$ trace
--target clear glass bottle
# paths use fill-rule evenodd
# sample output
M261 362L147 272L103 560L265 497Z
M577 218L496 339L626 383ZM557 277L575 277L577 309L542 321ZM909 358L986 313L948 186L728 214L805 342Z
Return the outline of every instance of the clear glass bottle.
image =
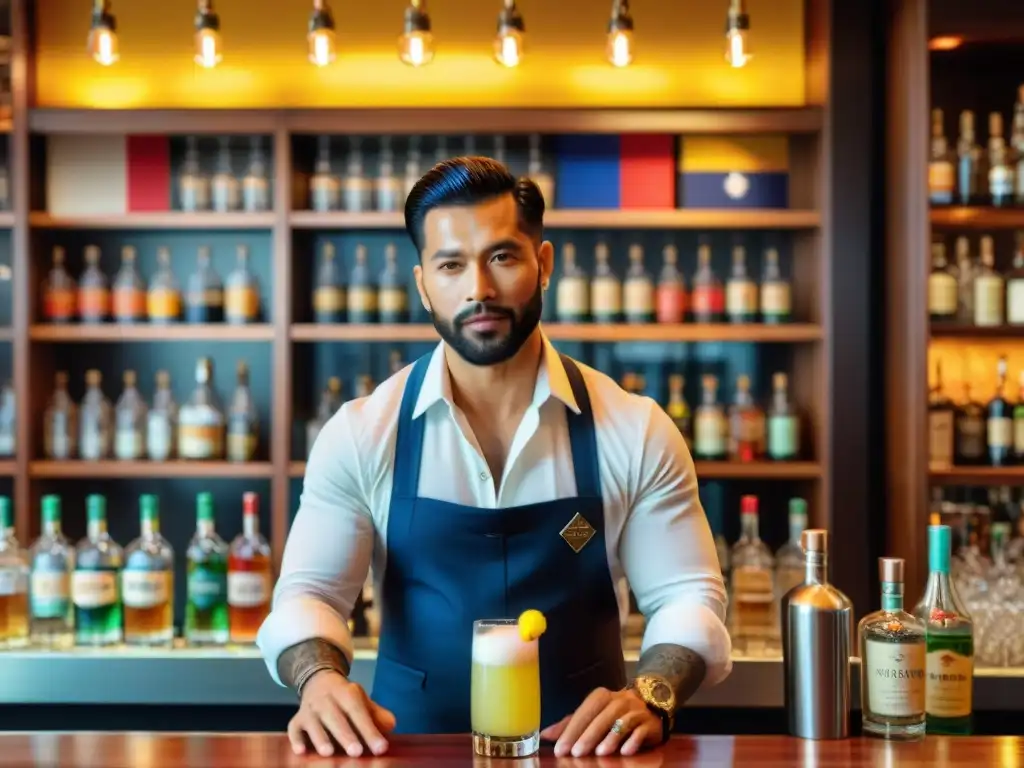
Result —
M147 494L140 497L141 535L129 544L125 552L125 565L122 575L122 595L124 610L124 642L129 645L154 646L170 646L174 638L173 615L173 589L174 551L160 532L158 501L156 496Z
M340 193L341 187L339 178L332 170L330 136L319 136L317 146L317 156L314 173L310 180L310 203L312 211L323 212L338 210L340 206Z
M861 694L862 726L865 733L889 739L917 739L925 735L926 637L924 622L903 609L904 575L904 560L896 558L879 558L881 588L881 609L863 617L858 626L859 652L861 663Z
M44 414L44 425L43 446L45 458L59 460L68 460L77 457L79 431L78 418L78 408L68 393L68 372L60 371L55 374L55 388Z
M546 210L554 209L556 200L555 193L555 178L546 168L544 161L541 135L536 133L530 135L528 141L528 177L536 183L542 193Z
M615 323L621 321L622 311L622 287L621 282L610 265L610 254L608 245L604 242L599 242L595 247L594 255L595 267L591 283L590 307L592 321L600 323Z
M777 600L780 601L792 588L804 582L805 558L801 543L802 532L808 527L807 502L802 498L793 498L789 500L788 518L789 540L776 552L776 578Z
M190 323L218 323L224 320L224 293L221 278L211 264L211 254L208 246L200 246L197 255L197 269L189 275L185 300L185 320Z
M116 459L126 461L143 459L146 449L147 406L136 386L136 372L131 370L126 370L123 375L124 389L116 405L114 412L114 455Z
M746 495L741 498L741 534L731 553L732 600L733 604L731 633L734 652L743 655L762 656L771 649L772 642L777 639L779 627L774 607L775 597L774 577L775 563L772 554L759 535L759 523L758 500L756 496Z
M25 647L29 641L29 584L30 562L29 555L20 545L15 536L13 512L10 497L0 495L0 650L12 649Z
M999 207L1013 204L1015 187L1014 178L1014 164L1010 149L1005 142L1003 120L1002 115L996 111L989 114L988 171L988 187L989 195L992 205Z
M94 245L88 245L84 251L85 268L78 283L78 315L81 322L86 323L103 323L110 317L110 307L111 299L108 279L100 267L101 253L99 247Z
M261 298L258 280L250 267L249 258L249 248L245 245L239 244L236 249L237 260L236 267L228 274L224 294L224 320L230 324L251 324L259 321Z
M186 212L207 211L210 206L210 186L209 179L201 168L197 136L187 136L186 141L186 150L178 185L181 210Z
M563 269L562 274L557 283L555 308L557 321L563 323L582 323L589 321L590 311L590 293L591 289L586 271L578 264L575 245L569 241L563 244L561 252Z
M1020 326L1024 325L1024 231L1018 230L1015 234L1015 251L1010 270L1005 274L1006 298L1006 321L1008 325Z
M77 545L74 571L72 576L71 591L74 610L75 641L77 645L92 646L109 646L121 643L123 636L119 581L124 562L123 550L107 531L106 497L93 493L86 498L87 534Z
M365 175L362 145L362 138L358 136L349 136L348 141L348 150L346 162L346 171L342 184L342 193L344 210L351 212L363 212L373 210L373 185L370 179Z
M945 525L932 525L928 530L930 572L924 593L913 612L925 624L926 664L926 691L925 695L926 729L929 734L966 735L972 732L974 647L972 619L964 607L950 577L951 529Z
M31 547L30 612L31 638L34 645L52 649L72 647L74 641L72 604L70 598L70 577L74 567L74 551L62 532L60 496L48 495L42 498L42 534Z
M684 394L684 388L685 380L682 374L671 374L669 378L669 399L666 405L666 411L684 438L689 450L693 451L692 418L691 410Z
M684 275L678 267L678 250L676 246L671 244L665 246L663 250L663 264L659 277L656 295L656 318L658 323L669 324L678 324L684 321L686 314L686 291Z
M391 136L382 136L380 140L380 151L378 177L375 181L374 187L376 210L386 212L396 212L404 205L403 184L396 174L394 153Z
M932 243L931 249L932 255L932 265L928 281L928 302L930 320L938 322L950 322L956 319L958 308L958 291L957 280L947 261L945 243L937 241Z
M245 362L239 361L236 370L237 382L227 415L227 460L235 462L248 462L254 459L258 447L259 429L258 415L249 384L249 369Z
M788 393L788 376L780 372L773 375L773 394L772 401L767 413L767 458L777 461L794 461L800 457L800 421L798 413L791 403Z
M146 286L137 267L137 252L133 246L123 246L121 254L121 265L115 277L112 293L112 314L115 322L128 324L143 322L146 318L147 301Z
M1004 319L1004 283L1002 275L995 268L994 244L992 236L982 236L980 243L980 257L981 263L974 277L974 325L979 326L990 327L1003 325Z
M961 205L979 204L984 198L983 192L981 166L982 152L976 141L974 112L965 109L960 115L960 129L957 147L957 202Z
M65 248L56 245L52 250L52 265L43 284L42 291L42 300L43 318L47 323L63 324L73 322L77 315L77 283L66 270L65 261L66 257Z
M654 322L655 316L655 291L653 281L644 264L644 254L642 246L634 244L629 247L628 255L630 264L623 287L623 305L625 321L629 323L646 324Z
M975 289L974 282L977 269L970 252L970 242L966 236L959 236L955 241L956 267L958 299L957 320L962 323L972 323L974 316L974 295Z
M158 371L155 378L156 384L152 407L147 414L146 443L146 454L151 461L166 461L172 459L176 452L175 438L178 428L178 407L173 395L170 384L170 374L166 371Z
M185 639L191 645L222 645L227 643L229 638L229 624L227 594L228 546L216 532L212 493L204 492L197 495L196 503L197 515L197 528L186 553L187 565L187 597L184 630Z
M211 358L200 358L197 362L195 376L196 386L189 398L179 410L178 419L178 457L184 460L218 460L224 458L225 440L225 416L218 397L212 385L213 375L213 364Z
M233 168L230 140L229 136L218 137L217 168L212 178L211 185L212 208L215 212L228 212L240 210L241 205L241 192L240 185Z
M0 387L0 456L5 458L14 456L16 452L16 397L12 386L8 382Z
M780 324L790 322L792 318L791 287L790 282L782 276L779 260L779 254L777 248L767 248L764 253L764 262L762 280L760 287L760 307L762 323L771 324Z
M402 206L413 188L423 175L422 164L421 137L414 135L409 137L406 158L403 182L403 191Z
M334 243L324 242L321 249L321 260L318 270L313 295L314 322L328 324L341 323L346 320L346 307L347 291L341 269L338 263Z
M725 311L727 319L733 323L751 323L756 321L758 313L758 293L757 286L748 273L746 259L746 248L741 245L735 245L732 250L732 270L725 287Z
M405 323L409 320L407 282L400 271L397 262L397 248L394 243L388 243L384 248L385 266L380 279L379 302L379 322L392 324Z
M932 205L947 205L952 203L955 183L955 171L952 154L944 130L944 115L942 109L933 109L931 123L931 138L928 174L929 200Z
M733 403L729 410L730 433L729 454L731 460L741 462L752 462L760 459L764 456L766 428L764 412L752 397L750 390L751 386L749 376L741 375L737 377L736 390Z
M80 459L88 461L96 461L110 458L112 452L113 434L113 407L102 391L102 376L99 370L91 369L85 375L86 391L81 404L79 444Z
M707 461L720 461L726 459L728 452L727 438L728 432L728 422L723 408L717 399L718 381L715 376L705 375L702 379L702 401L695 411L694 420L694 430L693 453L695 459Z
M241 644L253 644L259 629L270 610L273 582L271 551L269 544L259 531L258 497L256 493L248 492L243 495L243 530L231 543L228 562L227 588L228 596L230 642Z
M716 323L723 321L725 308L725 297L722 285L712 268L711 261L711 249L709 243L701 242L698 247L697 257L698 265L692 281L691 307L694 321L700 323Z
M171 257L170 248L162 246L157 248L157 270L150 281L147 294L147 311L150 322L159 324L176 323L181 319L182 309L182 299L180 286L170 266Z
M245 212L264 212L270 210L271 206L270 197L270 185L267 173L267 164L262 145L262 137L253 135L250 139L250 151L248 171L242 181L242 204Z
M341 380L337 377L332 377L328 379L327 385L321 396L315 417L308 421L306 426L307 456L311 453L318 435L329 420L340 408L343 403L341 393Z
M348 280L346 305L348 310L348 323L372 323L377 321L378 311L378 291L368 265L368 254L366 246L360 243L356 245L353 267Z

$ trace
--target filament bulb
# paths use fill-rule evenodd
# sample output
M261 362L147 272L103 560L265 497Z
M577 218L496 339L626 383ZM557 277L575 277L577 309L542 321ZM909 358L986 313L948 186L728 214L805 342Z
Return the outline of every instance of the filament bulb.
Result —
M614 0L608 27L606 47L606 55L609 63L617 67L627 67L634 59L634 44L633 21L629 11L628 0Z
M222 59L222 43L219 31L219 18L213 10L212 0L199 0L195 23L196 30L194 39L195 51L195 62L205 68L214 68Z
M87 40L87 50L94 60L104 66L109 66L118 61L119 57L118 39L116 33L116 20L110 12L110 4L108 0L97 0L94 7L90 29Z
M525 28L522 17L515 5L515 0L505 0L503 8L498 17L498 27L497 34L494 40L494 56L497 62L508 68L518 66L525 52Z
M308 55L310 62L319 67L323 67L332 63L336 57L336 37L334 20L329 7L324 0L315 0L313 12L310 19L308 37Z
M750 40L750 19L745 10L743 0L731 0L730 7L727 18L725 59L734 68L741 68L750 61L753 55Z
M418 67L430 63L434 57L434 40L431 31L431 25L426 6L426 0L412 0L405 12L403 33L398 40L398 51L400 60L409 66Z

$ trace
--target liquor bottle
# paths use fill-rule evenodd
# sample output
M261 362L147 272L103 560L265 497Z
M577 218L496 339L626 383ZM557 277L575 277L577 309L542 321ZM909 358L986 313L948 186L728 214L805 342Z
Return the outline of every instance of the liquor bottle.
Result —
M126 370L123 375L124 389L116 405L114 412L114 457L120 460L140 460L145 456L146 447L147 407L136 386L136 373L131 370Z
M656 291L656 318L658 323L669 324L676 324L681 323L685 320L687 297L684 277L678 266L678 250L675 245L665 245L663 252L663 264Z
M950 576L951 531L948 525L928 526L930 572L923 596L913 612L925 624L926 664L926 690L925 694L926 730L929 734L967 735L972 731L972 701L974 648L972 619L963 606L955 585Z
M215 212L226 212L237 211L241 206L241 192L239 183L233 168L230 141L229 137L223 136L218 138L217 169L212 178L211 185L212 208Z
M237 260L236 267L228 276L224 293L224 320L230 324L248 324L258 322L260 313L260 288L256 277L249 265L249 248L241 244L236 247Z
M796 410L791 404L788 393L788 376L780 372L773 375L773 393L772 402L767 413L767 441L766 452L769 459L777 461L794 461L800 457L800 419Z
M1002 277L994 268L994 248L992 236L983 236L981 240L981 264L974 279L974 325L990 327L1002 325L1004 321L1004 282Z
M700 323L714 323L721 322L723 318L725 301L722 285L713 271L711 264L711 247L706 243L701 243L698 247L697 257L698 265L692 281L691 305L694 321Z
M254 643L259 629L270 610L272 591L272 575L271 550L266 540L259 532L258 497L256 493L248 492L243 495L243 531L231 542L228 564L228 595L230 638L231 643L248 644Z
M718 382L716 376L706 375L702 379L702 401L695 411L693 451L695 459L709 461L718 461L725 460L727 456L727 445L728 423L723 409L717 400Z
M420 179L423 174L422 167L421 138L415 135L409 137L406 158L403 182L403 196L402 201L403 207L405 201L415 185Z
M970 382L964 382L964 400L957 408L955 420L955 459L957 465L977 465L986 463L987 453L987 428L985 408L972 398Z
M46 322L58 324L70 323L75 320L77 312L77 285L74 279L70 276L65 267L65 251L63 247L55 246L52 251L52 266L48 273L43 285L43 295L42 300L43 318Z
M12 386L8 382L0 387L0 457L14 457L16 450L16 397Z
M956 320L958 306L958 287L956 277L949 267L946 256L946 247L942 241L932 242L932 265L928 281L928 296L929 316L932 321L948 322Z
M102 391L102 375L98 370L92 369L86 372L85 379L87 388L81 404L80 415L79 453L81 459L88 461L96 461L110 458L112 449L113 435L113 410L111 404Z
M186 139L186 151L178 186L181 210L187 212L204 211L210 208L210 189L208 177L202 172L197 138L189 135Z
M805 559L801 544L802 533L808 526L807 501L801 498L793 498L789 500L788 517L789 540L776 552L776 578L777 600L781 600L791 589L803 583L805 567Z
M622 286L618 277L614 272L609 264L610 256L608 245L600 241L594 248L595 268L591 284L590 308L593 321L599 323L616 323L621 319L622 309Z
M86 497L87 523L87 535L77 544L74 570L71 583L71 592L74 609L75 643L79 645L94 646L118 645L122 640L122 610L119 586L119 576L124 563L123 550L111 537L107 530L106 501L105 496L94 494Z
M789 281L782 277L779 261L779 254L776 248L767 248L764 254L764 264L762 280L760 287L760 304L762 321L767 324L782 324L792 321L791 285Z
M379 302L379 314L380 322L392 324L409 322L407 283L399 270L397 263L397 247L392 243L388 243L384 248L385 266L380 279Z
M378 175L374 186L376 209L380 211L392 212L398 211L403 204L405 199L402 195L402 183L395 173L394 153L391 136L382 136Z
M315 417L309 420L306 425L307 447L307 456L311 453L318 435L329 420L340 408L342 404L341 389L341 380L337 377L330 377L321 397Z
M176 323L181 319L182 299L179 284L171 269L170 262L171 256L169 247L158 247L157 252L157 270L149 284L146 300L147 306L147 312L150 322L159 324Z
M1015 105L1011 137L1011 144L1016 165L1015 170L1015 204L1024 206L1024 84L1018 89L1018 99Z
M629 394L639 395L643 389L640 383L640 377L637 373L630 371L626 371L622 376L620 385L623 390Z
M348 323L376 323L378 311L378 292L377 287L374 283L368 264L368 253L365 244L356 244L354 263L349 279L346 302L348 310Z
M147 414L146 439L146 452L149 459L155 461L167 461L175 455L175 438L178 428L178 407L170 387L170 374L166 371L157 371L156 376L156 387L152 407Z
M156 495L147 494L140 497L141 535L129 544L125 552L125 565L122 575L122 596L124 608L124 642L129 645L169 646L173 639L173 573L174 553L170 545L160 533L158 502Z
M1024 370L1021 370L1019 374L1018 392L1017 401L1013 409L1013 426L1014 460L1016 464L1024 464ZM1024 522L1024 515L1019 515L1018 518Z
M974 113L968 109L960 114L960 131L957 147L958 166L957 171L957 202L963 206L982 202L981 165L981 150L976 141Z
M371 396L375 389L375 384L371 376L367 375L361 375L357 377L355 389L355 398L365 398Z
M434 163L435 165L450 159L450 154L448 148L448 143L447 136L441 135L436 138L434 158Z
M1016 246L1011 268L1005 277L1006 291L1006 322L1010 325L1024 325L1024 231L1016 231L1015 236Z
M858 626L859 650L861 669L862 726L865 733L889 739L915 739L925 735L926 640L924 622L904 610L904 560L897 558L879 558L879 575L881 583L881 609L863 617Z
M555 308L557 321L563 323L579 323L588 322L590 315L590 293L591 289L586 271L579 264L576 257L576 249L573 243L567 242L562 245L563 272L557 283Z
M725 585L731 584L731 555L730 548L724 534L725 529L721 507L718 503L717 505L704 507L715 545L720 568Z
M507 166L506 137L500 134L496 134L493 138L493 147L492 158L503 165Z
M986 430L988 449L988 462L993 466L1005 466L1010 463L1013 446L1013 430L1012 407L1006 398L1007 358L1001 355L997 367L997 382L995 394L988 404Z
M540 134L530 134L529 138L528 163L528 176L539 188L544 200L546 211L555 208L555 181L553 176L545 167L542 151L542 143Z
M204 492L197 495L197 528L187 550L187 598L185 614L184 635L189 645L223 645L229 640L229 629L227 596L228 546L215 531L214 507L212 494Z
M73 617L70 596L70 575L74 567L74 552L61 530L61 498L53 494L42 498L42 534L31 547L30 610L31 639L34 644L49 648L66 648L73 645Z
M931 205L947 205L952 203L955 183L955 172L952 154L944 131L943 120L943 110L933 108L932 113L930 153L928 173L929 197Z
M330 137L321 135L318 139L318 147L314 173L310 179L310 206L312 210L319 212L333 211L340 209L340 180L333 172L332 168L330 148Z
M775 613L773 609L774 595L774 557L759 536L759 517L757 496L746 495L741 498L741 535L731 552L731 590L733 605L730 631L735 652L746 655L763 655L776 633Z
M211 264L210 250L208 246L200 246L198 250L196 271L189 275L185 300L185 320L190 323L221 323L224 318L224 303L223 286L219 276Z
M750 378L744 374L737 377L737 385L733 404L729 410L730 433L729 454L731 460L741 462L751 462L759 460L764 455L766 426L764 412L756 403L750 393Z
M225 417L218 397L212 387L213 367L211 358L200 358L197 362L195 376L196 386L189 398L180 409L178 416L178 455L181 460L218 460L224 457L225 429Z
M44 454L48 459L65 460L72 459L77 455L79 430L78 421L78 408L67 392L68 376L66 372L60 371L55 374L55 388L44 414L44 433L43 438Z
M961 236L955 240L955 250L957 262L958 300L957 318L959 322L969 324L973 322L974 316L974 296L975 288L974 283L977 270L970 253L970 245L967 237Z
M748 274L746 262L746 251L743 245L735 245L732 251L732 271L725 287L725 311L728 321L734 323L750 323L756 321L758 313L758 293L757 286Z
M645 324L654 322L655 314L654 284L644 265L644 257L642 245L634 244L629 247L628 255L630 264L623 287L623 300L624 318L627 323Z
M253 461L258 445L259 427L258 416L249 385L249 371L246 362L239 362L236 369L237 383L227 415L227 460L235 462Z
M250 151L248 171L242 181L242 204L245 212L263 212L270 210L270 186L267 174L267 165L262 147L262 137L253 135L250 139Z
M941 358L936 363L936 371L935 384L929 390L929 468L933 470L949 469L954 464L954 426L956 415L956 409L952 401L945 395L943 387Z
M999 207L1012 204L1014 197L1014 167L1010 161L1009 151L1003 135L1003 122L1002 115L996 111L989 114L989 133L988 156L989 161L988 180L988 190L992 205Z
M106 321L110 314L110 291L107 278L100 267L101 252L97 245L88 245L84 251L84 259L86 266L81 276L78 286L78 317L84 323L101 323Z
M122 249L121 266L115 277L112 293L112 313L114 321L120 323L135 323L144 321L146 317L146 286L137 268L135 247L125 245Z
M321 251L321 260L313 293L313 304L316 323L340 323L345 321L347 292L342 274L336 259L335 246L329 242L324 242Z
M347 139L349 145L346 164L346 171L342 184L343 209L350 212L362 212L372 210L373 204L373 183L365 176L364 169L362 147L362 139L358 136L351 136Z
M21 548L15 536L13 516L10 497L0 496L0 650L19 648L26 646L29 641L29 605L28 588L30 567L28 554Z
M685 381L683 376L679 374L674 374L669 376L669 399L665 410L684 438L688 449L693 452L693 439L690 407L684 396L684 387Z

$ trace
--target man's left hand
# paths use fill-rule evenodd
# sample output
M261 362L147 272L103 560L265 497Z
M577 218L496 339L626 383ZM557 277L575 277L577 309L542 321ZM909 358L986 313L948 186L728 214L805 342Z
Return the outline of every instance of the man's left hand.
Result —
M573 714L544 729L540 734L543 739L555 741L554 752L556 757L572 756L581 757L595 754L599 756L609 755L619 752L623 755L635 755L642 747L661 745L663 732L662 720L648 708L644 701L632 690L611 691L603 687L593 691Z

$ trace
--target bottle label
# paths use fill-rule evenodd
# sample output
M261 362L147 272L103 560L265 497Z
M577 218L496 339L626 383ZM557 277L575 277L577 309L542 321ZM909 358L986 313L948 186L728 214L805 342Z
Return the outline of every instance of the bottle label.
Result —
M343 312L346 307L346 293L339 287L335 286L319 287L314 291L313 302L315 312L320 313Z
M147 293L147 309L150 320L177 320L181 314L181 296L178 291L165 288L154 288Z
M958 304L958 292L957 283L954 277L947 273L933 273L929 276L928 287L928 299L929 313L933 315L953 317L956 313Z
M729 280L726 286L726 295L725 300L727 313L731 315L747 315L757 313L757 286L750 280Z
M656 315L658 323L674 324L683 322L686 308L686 294L682 284L676 283L658 285L656 296Z
M791 291L789 283L779 281L765 282L761 288L761 311L765 316L774 317L784 317L791 314Z
M799 419L793 415L768 416L768 453L770 457L777 459L793 458L798 454L799 442Z
M339 185L334 177L326 176L315 176L311 182L311 208L316 211L325 211L336 210L339 206Z
M250 461L255 454L257 443L257 436L247 431L233 431L228 434L227 439L227 457L230 461L241 462Z
M694 287L691 298L693 313L697 315L721 314L724 310L724 292L720 285L699 285Z
M959 654L949 649L933 650L927 653L926 711L929 715L946 718L965 717L971 715L972 709L973 657Z
M348 291L347 302L349 312L357 314L370 314L376 311L378 298L377 293L371 286L350 286Z
M19 594L23 594L27 591L28 585L26 575L24 571L20 569L10 568L0 568L0 596L10 596Z
M253 321L258 317L260 300L258 291L251 286L243 287L229 287L225 294L225 315L232 320Z
M187 301L190 311L194 311L197 309L212 309L223 308L224 300L224 295L222 289L218 288L208 288L201 291L190 291L187 296Z
M650 316L654 314L654 288L650 280L644 278L627 280L624 285L624 306L626 314L632 316Z
M114 447L114 452L117 459L122 460L133 460L142 458L144 451L144 437L141 431L130 427L126 429L118 429L115 434Z
M1019 278L1008 281L1006 288L1007 302L1007 323L1017 325L1024 325L1024 279Z
M208 610L225 601L227 593L227 587L225 574L199 566L192 569L188 576L188 598L195 607L201 610Z
M404 289L392 287L393 288L383 288L379 293L379 309L382 314L390 314L397 315L406 312L407 308L407 294Z
M985 439L986 429L984 421L980 417L966 416L958 420L958 436L960 453L965 457L973 459L982 457L985 452Z
M209 206L209 188L206 180L200 177L182 176L179 187L182 211L189 211L206 210Z
M999 276L981 275L975 278L975 325L982 326L997 326L1003 323L1003 281Z
M1007 417L989 418L987 422L987 436L989 446L993 448L1008 448L1013 445L1013 423L1011 419Z
M925 684L926 656L924 643L892 643L876 640L866 640L865 676L868 689L868 705L873 714L894 717L910 717L922 715L925 710Z
M246 212L259 212L268 210L269 206L269 191L267 181L263 178L251 176L247 176L243 181L243 207Z
M219 211L230 211L237 210L240 205L240 188L235 178L231 177L226 177L219 174L214 177L212 188L212 197L214 210Z
M106 318L110 312L110 293L106 288L98 286L94 287L89 286L81 287L80 285L78 295L78 307L80 316L84 318Z
M72 319L76 313L77 299L74 291L68 288L47 289L43 298L43 310L45 319L51 321L60 320L64 321Z
M172 450L172 426L168 417L161 412L150 411L147 422L147 454L150 459L156 461L164 461L170 458Z
M107 457L109 450L108 434L101 429L100 424L83 424L80 446L80 453L82 458L88 460L98 460Z
M45 436L45 444L47 455L52 458L57 459L67 459L71 458L72 441L64 426L58 427L56 417L55 417L53 431Z
M376 203L376 209L380 211L397 211L401 202L405 202L402 196L401 186L397 178L391 177L377 178L375 191Z
M146 313L146 293L134 287L115 289L112 296L113 314L116 319L136 320L144 318Z
M348 177L345 179L344 196L345 210L353 212L367 211L372 209L373 190L368 179L357 177Z
M108 571L75 571L72 577L72 598L75 606L87 609L112 605L117 602L117 586L115 573Z
M589 288L585 279L581 277L562 277L557 284L556 307L559 319L577 320L587 316L589 309Z
M1007 197L1013 195L1014 183L1014 176L1012 168L1004 164L991 166L989 173L989 180L990 194L994 197L1002 196Z
M224 453L224 426L219 424L182 424L179 429L178 450L179 456L184 459L220 459Z
M592 281L591 290L591 303L592 311L595 316L608 317L618 315L621 311L622 301L620 281L611 277L597 277Z
M720 413L698 411L694 422L694 444L696 452L703 456L719 456L725 454L725 432L723 419Z
M69 607L69 574L64 571L38 571L31 574L31 608L32 616L36 618L58 618L66 615Z
M268 573L240 572L229 572L227 581L228 603L232 606L242 608L249 608L266 604L270 599L271 594L270 577Z
M954 419L952 411L947 410L929 413L929 465L935 469L943 469L952 466L954 453L953 448L953 439Z
M945 160L930 162L928 172L928 181L930 197L933 202L940 203L948 203L952 201L955 175L953 163Z
M166 571L153 571L125 570L122 575L122 590L123 602L126 607L142 609L157 607L168 602L170 598L172 574Z

